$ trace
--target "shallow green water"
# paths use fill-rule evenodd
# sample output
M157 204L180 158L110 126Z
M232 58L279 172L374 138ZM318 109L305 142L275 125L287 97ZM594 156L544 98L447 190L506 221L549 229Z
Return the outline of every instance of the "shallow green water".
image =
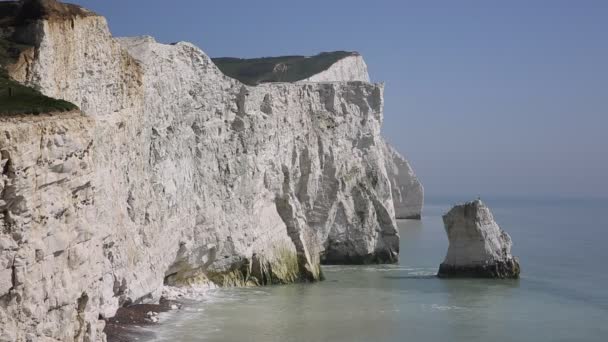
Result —
M449 202L427 205L425 218L421 221L400 221L401 264L391 266L340 266L324 267L327 280L321 283L246 289L222 289L211 291L202 302L192 303L186 309L170 315L156 332L160 341L470 341L608 341L608 279L606 263L608 251L603 248L608 237L608 228L602 214L608 207L606 201L487 201L500 225L511 234L515 245L514 254L520 256L523 274L519 281L465 280L444 280L433 277L445 254L447 243L440 215L449 208Z

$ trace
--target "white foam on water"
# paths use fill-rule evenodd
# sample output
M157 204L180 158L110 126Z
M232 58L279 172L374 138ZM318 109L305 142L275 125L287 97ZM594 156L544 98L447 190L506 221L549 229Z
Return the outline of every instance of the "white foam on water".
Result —
M363 266L335 266L323 266L323 271L332 273L335 272L350 272L354 271L373 272L389 272L410 271L417 270L417 268L407 267L409 266L387 265L375 265L371 266L367 265Z
M463 311L470 310L469 308L457 306L442 305L436 304L431 304L430 306L430 310L433 311L449 311L454 310ZM426 308L429 306L427 305L423 305L424 308Z

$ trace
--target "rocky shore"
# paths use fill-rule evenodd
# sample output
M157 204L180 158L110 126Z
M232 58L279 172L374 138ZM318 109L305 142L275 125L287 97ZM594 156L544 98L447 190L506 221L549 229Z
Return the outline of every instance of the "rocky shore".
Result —
M152 339L155 334L143 328L159 324L158 314L162 312L166 312L179 309L182 305L174 301L161 300L158 304L141 304L124 307L119 308L113 317L106 319L106 324L103 331L106 336L108 342L129 342L137 340Z

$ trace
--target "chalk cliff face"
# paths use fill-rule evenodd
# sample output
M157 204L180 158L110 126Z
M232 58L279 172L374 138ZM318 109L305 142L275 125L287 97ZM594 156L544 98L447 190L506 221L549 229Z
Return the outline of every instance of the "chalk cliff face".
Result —
M422 213L424 198L424 189L407 160L393 147L386 143L384 152L386 170L391 183L392 198L394 203L395 215L397 219L420 219Z
M106 262L103 253L102 238L94 224L96 217L93 177L94 167L92 156L92 120L78 113L69 113L51 117L47 116L8 118L0 118L0 332L0 341L46 340L69 340L78 335L83 336L88 328L92 339L97 338L97 310L90 309L100 303L89 303L99 289L99 279L107 274Z
M362 56L358 55L353 56L349 56L341 59L333 64L326 70L303 80L298 82L333 82L337 81L346 82L352 81L371 82L370 79L367 66Z
M320 279L319 263L396 262L399 248L392 186L401 179L387 172L386 145L381 137L383 85L364 82L273 84L250 87L223 75L200 49L188 43L162 45L147 37L114 40L110 35L104 18L91 14L32 21L17 30L22 38L36 47L10 70L15 79L40 89L44 94L76 103L84 113L3 118L0 128L0 340L79 341L102 339L103 318L112 316L120 305L158 300L163 284L176 285L214 283L221 285L266 284Z
M494 278L519 278L520 268L518 260L511 255L512 241L509 235L497 225L489 208L481 200L477 200L453 207L443 218L449 241L449 248L444 261L440 266L438 277L471 277Z
M141 111L143 99L140 68L132 57L112 39L105 19L88 11L87 15L71 17L54 17L43 20L33 20L18 29L16 35L18 40L36 47L24 55L19 64L9 69L12 77L17 81L39 89L49 97L64 99L78 105L88 116L103 117L111 117L122 111L134 112Z

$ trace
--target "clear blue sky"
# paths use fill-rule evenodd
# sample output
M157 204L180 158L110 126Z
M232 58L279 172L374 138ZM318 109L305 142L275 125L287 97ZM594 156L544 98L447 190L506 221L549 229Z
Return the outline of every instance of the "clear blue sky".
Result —
M79 0L74 1L106 16L115 36L152 35L162 42L191 41L212 56L252 57L291 54L314 54L322 51L355 50L363 53L374 81L386 82L385 135L409 158L430 196L447 195L608 196L608 1L594 0L427 1L284 0L170 1Z

